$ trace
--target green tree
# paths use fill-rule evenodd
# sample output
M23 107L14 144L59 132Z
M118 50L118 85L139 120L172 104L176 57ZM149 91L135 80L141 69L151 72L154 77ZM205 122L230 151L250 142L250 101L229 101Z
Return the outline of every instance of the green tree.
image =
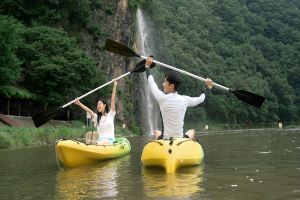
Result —
M43 26L36 26L27 29L23 36L24 38L24 42L20 48L20 57L25 61L22 66L24 70L24 75L22 83L29 90L37 95L39 101L45 105L49 104L56 105L60 104L72 97L76 96L84 91L88 88L94 87L96 79L96 69L94 61L76 46L76 41L74 38L68 37L67 33L62 30Z
M21 61L16 55L19 46L22 39L21 37L21 33L24 29L23 25L16 20L10 17L6 16L0 16L0 42L1 40L0 47L0 85L8 85L15 84L20 75L21 71L21 66L20 68Z
M259 1L218 0L200 1L193 0L189 1L172 0L152 1L144 7L153 20L155 32L153 37L161 59L167 63L203 77L210 77L218 83L232 88L243 89L265 96L267 99L260 110L252 107L239 101L231 95L215 89L204 107L207 121L238 123L265 122L277 120L290 121L299 119L299 84L297 78L300 56L299 41L300 27L299 23L300 15L299 5L298 1L279 0L275 2L271 0ZM195 94L194 91L201 91L200 83L194 84L190 77L183 77L185 85L181 87L181 94ZM195 119L200 114L192 111L187 119Z
M21 23L11 17L7 16L0 15L0 94L6 98L10 98L14 97L23 99L24 98L28 99L36 97L33 94L22 88L17 84L19 78L22 70L20 66L22 62L17 56L17 52L22 40L22 34L25 28Z

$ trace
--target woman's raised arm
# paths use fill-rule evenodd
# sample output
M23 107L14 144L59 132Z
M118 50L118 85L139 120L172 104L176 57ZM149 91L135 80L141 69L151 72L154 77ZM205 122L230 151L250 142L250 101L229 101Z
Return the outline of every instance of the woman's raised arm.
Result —
M114 81L112 93L111 100L111 111L115 112L115 103L116 93L117 83L118 85L117 81Z

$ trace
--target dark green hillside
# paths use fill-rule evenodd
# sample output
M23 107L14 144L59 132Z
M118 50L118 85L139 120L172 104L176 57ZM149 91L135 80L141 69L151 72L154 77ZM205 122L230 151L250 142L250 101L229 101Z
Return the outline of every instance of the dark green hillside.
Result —
M111 78L126 70L124 66L129 67L123 60L121 65L119 60L107 60L103 47L106 37L117 37L129 41L128 32L130 32L129 26L131 22L128 17L128 26L123 26L121 31L114 27L119 24L120 12L119 1L103 0L89 0L79 1L75 0L65 1L19 1L5 0L0 2L0 37L1 41L0 50L0 74L0 102L2 112L7 113L9 107L12 114L18 104L23 111L27 109L27 115L47 107L61 105L86 92L104 83ZM104 88L96 94L83 99L89 105L94 105L99 96L106 97L110 95L110 88ZM133 1L133 6L137 6L140 1ZM29 104L33 110L29 111ZM119 64L116 69L115 62ZM121 13L126 17L126 13Z
M299 99L300 89L299 79L300 43L300 15L299 2L283 0L275 1L269 0L257 1L219 0L202 1L192 0L188 1L172 0L152 1L144 7L148 12L149 17L153 22L155 29L156 47L160 52L157 58L167 63L204 77L209 77L218 83L228 87L247 90L265 96L267 100L260 110L242 103L232 96L216 89L203 108L201 107L189 112L188 119L193 120L206 119L210 121L228 123L241 123L283 121L300 121L300 103ZM196 95L200 93L201 83L183 75L184 85L181 89L181 94Z
M24 1L2 0L0 6L0 108L6 112L7 107L16 108L25 101L24 110L29 104L38 109L61 105L86 92L127 71L133 64L130 59L111 55L104 51L103 46L106 38L112 38L132 47L135 39L135 30L134 19L136 8L142 4L148 20L152 26L155 51L155 59L203 77L209 77L218 83L231 88L242 89L265 96L267 99L260 110L239 101L233 95L215 88L204 105L189 110L186 117L187 122L239 123L246 124L278 121L291 122L300 120L300 3L295 0L260 0L256 1L242 0L208 0L204 1L194 0L132 0L128 1L108 0L76 0ZM132 124L139 121L133 117L138 109L138 82L137 76L132 76L120 84L119 96L121 120ZM179 93L194 96L200 94L204 87L202 83L184 75L180 75L184 80ZM99 96L109 97L111 88L107 88L83 100L92 107ZM75 113L75 119L81 113Z

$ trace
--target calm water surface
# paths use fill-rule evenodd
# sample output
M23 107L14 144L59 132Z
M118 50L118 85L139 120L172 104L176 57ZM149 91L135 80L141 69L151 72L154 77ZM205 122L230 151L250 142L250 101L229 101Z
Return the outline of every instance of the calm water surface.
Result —
M263 131L215 133L204 134L198 137L205 153L204 163L200 166L181 169L176 173L167 175L161 169L144 169L141 164L140 158L143 147L149 139L145 137L129 138L132 146L131 154L122 158L96 164L63 171L58 168L56 164L54 146L48 146L28 148L17 150L0 150L0 199L92 199L231 199L235 200L274 199L300 199L300 131L277 131Z

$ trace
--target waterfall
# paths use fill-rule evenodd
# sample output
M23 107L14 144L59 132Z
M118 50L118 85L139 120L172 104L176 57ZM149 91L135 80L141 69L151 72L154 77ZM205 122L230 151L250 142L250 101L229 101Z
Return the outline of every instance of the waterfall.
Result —
M141 114L143 126L145 131L149 134L153 134L154 130L158 129L158 125L160 117L160 112L158 104L152 95L148 84L146 75L145 73L141 73L140 75L139 73L140 79L140 83L141 105L141 110L142 110ZM153 54L153 49L150 48L151 44L151 39L149 29L144 18L142 13L140 9L138 8L136 16L137 20L137 36L136 47L138 51L139 52L143 55L148 56L148 55ZM152 69L151 71L154 76L154 70Z

